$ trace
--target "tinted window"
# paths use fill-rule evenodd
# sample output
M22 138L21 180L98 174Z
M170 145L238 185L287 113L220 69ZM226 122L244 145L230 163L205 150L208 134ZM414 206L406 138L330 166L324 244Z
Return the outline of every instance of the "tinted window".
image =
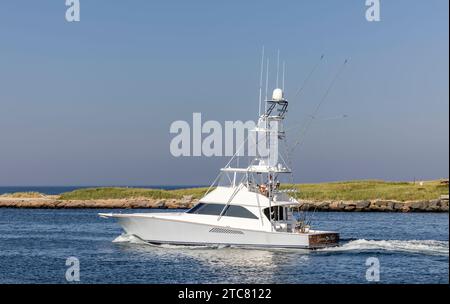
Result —
M257 219L259 218L245 208L241 206L238 206L230 205L227 209L224 215L226 216L235 217L246 218Z
M219 216L224 209L226 205L224 204L211 204L199 203L191 209L186 212L189 213L200 214L211 215L215 215ZM242 218L259 219L255 215L245 208L241 206L231 206L226 207L224 215L222 216L237 217Z
M201 209L200 207L196 213L198 214L215 215L220 215L225 206L226 205L220 204L204 204Z
M195 212L205 204L203 203L198 203L198 204L194 206L194 207L187 211L187 213L197 213Z
M190 211L189 209L188 213L200 214L211 215L220 215L225 206L224 204L211 204L200 203L193 207Z

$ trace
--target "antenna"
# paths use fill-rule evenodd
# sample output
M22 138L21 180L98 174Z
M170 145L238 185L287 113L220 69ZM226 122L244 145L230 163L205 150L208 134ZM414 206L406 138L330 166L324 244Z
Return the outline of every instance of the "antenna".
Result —
M283 66L282 81L282 89L284 93L285 90L285 75L286 65L284 60L283 62Z
M264 61L264 53L265 49L263 45L262 50L261 64L260 69L260 75L259 92L259 116L261 116L261 112L262 94L263 77Z
M280 51L278 48L277 55L277 72L276 76L277 74L276 79L276 88L279 88L279 63L280 55Z
M266 102L268 99L268 81L269 75L268 77L269 73L269 59L267 59L266 76L266 80L265 97ZM266 104L266 111L267 109L267 102Z

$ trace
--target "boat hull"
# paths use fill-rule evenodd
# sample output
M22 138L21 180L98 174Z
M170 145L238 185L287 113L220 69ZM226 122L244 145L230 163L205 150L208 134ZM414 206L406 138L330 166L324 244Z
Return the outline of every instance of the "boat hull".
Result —
M160 244L199 245L227 245L239 247L289 248L296 248L313 249L333 246L337 246L339 241L339 234L332 232L322 232L318 231L306 233L298 233L274 232L251 230L197 223L153 217L142 217L130 215L119 215L118 221L127 234L134 235L147 242Z

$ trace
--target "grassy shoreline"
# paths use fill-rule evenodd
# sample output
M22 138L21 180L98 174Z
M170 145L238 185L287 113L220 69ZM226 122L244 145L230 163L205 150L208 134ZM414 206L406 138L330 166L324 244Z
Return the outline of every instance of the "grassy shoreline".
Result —
M295 187L300 191L297 195L297 199L302 199L315 201L338 200L349 201L378 199L403 201L424 200L438 199L442 195L448 195L449 191L448 185L443 184L438 180L430 181L426 181L421 184L416 182L390 182L378 180L362 180L360 181L350 181L309 184L284 185L283 188L290 188ZM85 188L61 194L57 199L64 200L90 200L113 199L133 199L140 198L163 199L181 199L186 196L192 196L193 199L198 199L203 196L208 188L194 188L171 190L134 188L106 187L100 188ZM8 195L14 197L37 197L40 195L34 192L32 193L16 193Z
M378 199L387 200L407 201L420 200L430 200L439 198L442 195L449 195L449 185L442 184L441 180L425 181L421 183L417 182L390 182L378 180L364 180L360 181L350 181L315 184L307 184L295 185L300 191L298 198L303 199L307 199L315 201L328 200L341 200L345 201L366 200Z

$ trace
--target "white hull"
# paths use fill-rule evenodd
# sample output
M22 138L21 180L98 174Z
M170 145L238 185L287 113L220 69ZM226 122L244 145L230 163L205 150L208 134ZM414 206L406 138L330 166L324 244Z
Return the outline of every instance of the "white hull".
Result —
M308 233L273 232L243 229L190 222L154 217L148 217L120 214L109 215L104 213L103 216L116 217L126 233L134 235L147 242L156 243L187 245L228 245L246 247L289 248L306 248L311 249L337 245L338 239L338 235L331 232L312 231ZM317 241L318 236L322 241Z

